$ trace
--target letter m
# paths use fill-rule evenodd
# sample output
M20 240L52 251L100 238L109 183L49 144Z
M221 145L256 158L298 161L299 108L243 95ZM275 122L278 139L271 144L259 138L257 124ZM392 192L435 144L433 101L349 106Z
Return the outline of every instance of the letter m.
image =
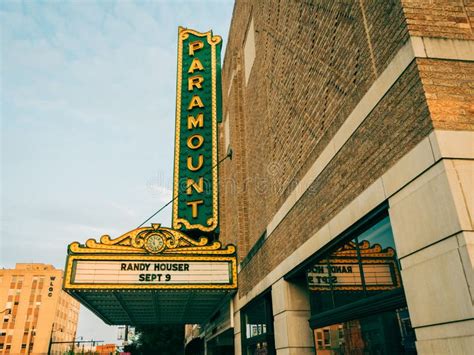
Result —
M203 126L203 113L199 113L196 118L194 116L190 115L188 115L188 119L187 124L188 130L199 127L202 128Z

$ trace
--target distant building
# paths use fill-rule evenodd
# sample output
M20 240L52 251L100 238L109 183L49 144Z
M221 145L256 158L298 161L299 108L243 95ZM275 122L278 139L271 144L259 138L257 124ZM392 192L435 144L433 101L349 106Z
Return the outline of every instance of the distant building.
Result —
M118 332L117 336L117 340L122 342L123 347L124 346L134 341L135 335L135 328L131 326L122 325L117 327Z
M97 354L104 355L115 354L116 349L116 345L114 344L103 344L105 345L100 345L96 346L96 350L95 353Z
M6 269L0 270L0 354L47 354L50 342L73 341L76 334L79 310L79 303L62 290L63 271L46 264L19 264L13 269ZM51 344L51 354L62 354L71 348L71 344Z

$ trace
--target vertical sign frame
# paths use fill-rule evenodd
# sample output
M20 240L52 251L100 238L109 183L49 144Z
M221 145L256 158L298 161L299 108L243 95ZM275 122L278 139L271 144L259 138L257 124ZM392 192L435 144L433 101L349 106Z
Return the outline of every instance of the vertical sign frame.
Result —
M177 94L176 99L176 130L175 149L173 201L173 229L191 231L195 230L206 233L214 232L218 226L217 139L217 123L221 115L221 97L220 52L223 39L210 31L203 33L188 29L179 26L178 36Z

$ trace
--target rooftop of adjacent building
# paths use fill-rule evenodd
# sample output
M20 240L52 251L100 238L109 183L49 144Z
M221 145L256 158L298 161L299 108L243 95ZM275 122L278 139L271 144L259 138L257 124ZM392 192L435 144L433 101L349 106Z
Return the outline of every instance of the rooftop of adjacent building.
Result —
M16 263L15 269L20 270L52 270L56 268L54 266L50 264L36 263Z
M15 268L11 269L12 268L4 268L0 269L0 273L11 272L19 272L17 271L23 272L36 271L34 272L41 271L63 271L60 269L56 269L53 265L49 264L39 263L16 263Z

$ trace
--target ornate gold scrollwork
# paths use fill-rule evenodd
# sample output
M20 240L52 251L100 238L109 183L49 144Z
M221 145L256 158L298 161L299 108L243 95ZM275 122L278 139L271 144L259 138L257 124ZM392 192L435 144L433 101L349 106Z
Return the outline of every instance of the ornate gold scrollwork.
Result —
M214 255L230 255L235 253L235 248L232 244L223 249L221 243L217 241L209 244L207 237L201 237L197 241L180 231L163 227L159 224L152 224L151 227L138 228L124 234L117 238L113 239L108 235L103 235L98 243L95 239L88 239L84 246L77 242L69 244L69 254L96 254L100 253L115 254L187 254ZM161 241L159 245L149 242L153 239Z

